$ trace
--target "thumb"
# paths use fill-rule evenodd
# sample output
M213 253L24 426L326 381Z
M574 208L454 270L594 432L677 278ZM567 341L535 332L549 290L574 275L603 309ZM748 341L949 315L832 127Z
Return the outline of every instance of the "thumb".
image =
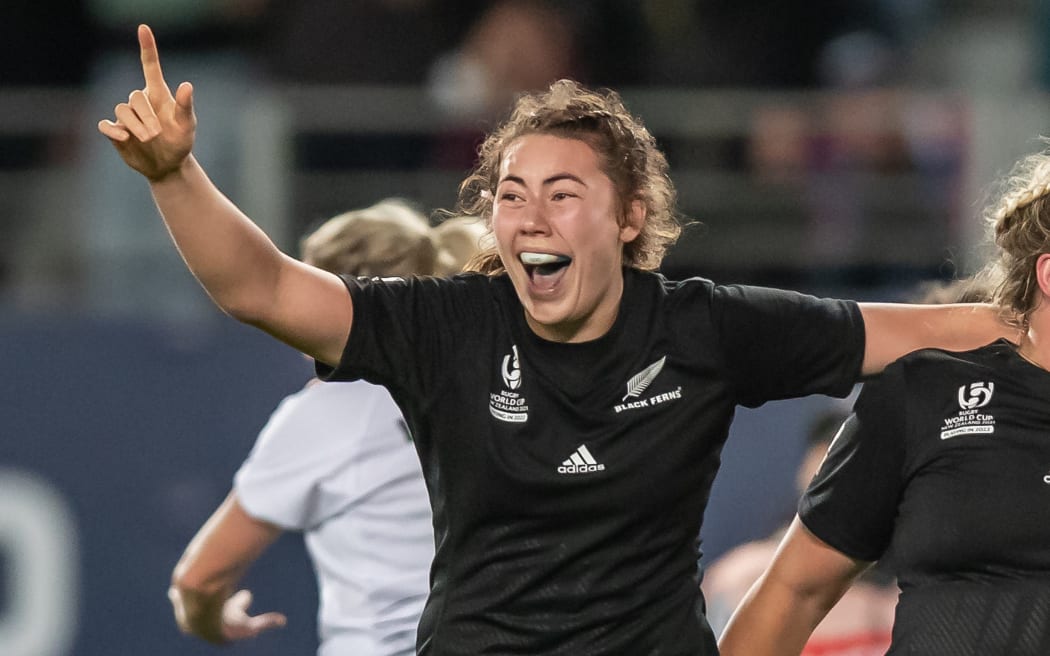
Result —
M193 85L189 82L182 82L178 87L176 91L175 98L176 103L180 110L185 114L192 114L193 110Z
M253 596L250 590L246 589L242 589L231 596L224 605L226 610L238 613L246 613L252 602Z
M267 612L251 618L250 622L252 630L259 632L275 628L281 628L287 625L287 619L285 615L279 612Z

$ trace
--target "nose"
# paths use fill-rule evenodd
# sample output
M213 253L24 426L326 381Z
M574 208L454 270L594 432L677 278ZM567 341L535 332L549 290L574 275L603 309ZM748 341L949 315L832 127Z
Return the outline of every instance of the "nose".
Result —
M549 234L550 227L545 209L540 203L530 203L526 209L524 217L521 226L521 230L523 234L533 235L538 234Z

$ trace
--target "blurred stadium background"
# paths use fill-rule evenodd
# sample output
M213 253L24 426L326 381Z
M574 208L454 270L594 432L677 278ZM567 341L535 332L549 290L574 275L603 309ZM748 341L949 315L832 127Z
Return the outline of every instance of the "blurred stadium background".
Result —
M1050 131L1050 8L1045 0L784 0L780 2L701 0L430 1L409 0L8 0L0 26L0 552L0 655L217 654L216 649L178 635L164 594L170 571L186 542L227 491L232 475L276 401L305 382L312 369L299 355L214 310L171 248L142 181L124 168L94 125L141 83L133 25L143 21L154 26L169 82L194 81L200 122L197 155L220 186L291 253L305 228L337 212L397 194L428 208L451 208L479 135L492 126L513 93L565 75L618 90L657 136L670 159L684 215L695 222L666 261L665 272L874 300L907 299L919 282L968 274L981 260L980 204L995 179ZM809 419L835 401L812 398L739 413L702 532L706 559L769 531L793 511L793 478ZM314 650L314 580L298 540L287 536L252 570L247 583L257 591L255 608L287 611L290 627L225 653L308 654Z

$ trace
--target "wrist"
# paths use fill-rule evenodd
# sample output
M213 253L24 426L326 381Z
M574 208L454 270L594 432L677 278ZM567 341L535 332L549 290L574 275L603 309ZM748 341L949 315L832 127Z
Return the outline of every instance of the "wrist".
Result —
M187 178L192 168L197 166L192 154L189 154L172 168L146 177L151 186L159 186L184 182Z

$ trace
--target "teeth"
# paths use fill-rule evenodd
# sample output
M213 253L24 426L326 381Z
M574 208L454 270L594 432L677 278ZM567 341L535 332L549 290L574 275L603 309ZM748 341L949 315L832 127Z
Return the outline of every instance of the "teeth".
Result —
M566 262L570 260L567 256L542 253L524 252L520 254L521 261L527 265L536 265L536 266L561 262Z

